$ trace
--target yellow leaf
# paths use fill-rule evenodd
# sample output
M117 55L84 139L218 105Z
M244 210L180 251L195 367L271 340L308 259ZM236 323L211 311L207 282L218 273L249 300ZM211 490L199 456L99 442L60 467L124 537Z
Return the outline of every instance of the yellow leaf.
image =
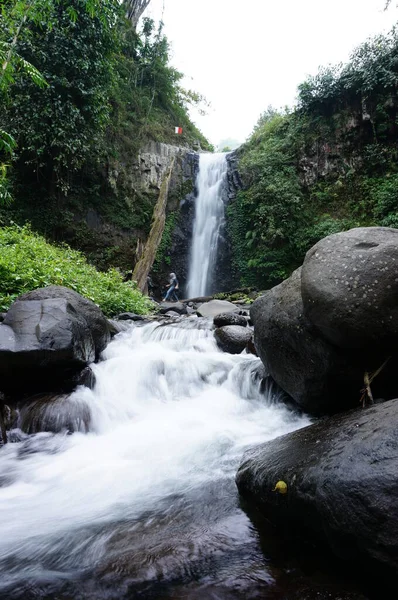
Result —
M277 492L284 495L285 494L287 493L287 484L283 481L278 481L275 486L275 488L271 491L276 492Z

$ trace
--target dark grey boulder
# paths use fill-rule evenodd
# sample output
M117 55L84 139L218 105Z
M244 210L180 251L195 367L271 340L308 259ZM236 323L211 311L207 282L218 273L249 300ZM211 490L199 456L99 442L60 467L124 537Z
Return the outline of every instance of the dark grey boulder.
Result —
M159 312L160 314L164 314L171 310L181 315L187 314L187 309L186 305L180 302L163 302L160 304L160 308Z
M135 321L143 321L144 319L143 315L138 315L134 313L129 312L125 312L120 314L115 317L116 320Z
M29 292L18 297L17 301L28 301L52 299L63 299L67 301L80 316L84 318L94 342L96 359L105 348L110 340L110 334L106 318L99 307L93 302L71 289L60 286L49 286Z
M0 412L2 411L3 416L4 420L4 424L6 431L12 429L10 428L18 427L18 421L19 415L18 410L14 407L2 404L0 397ZM0 432L0 440L1 438L1 430Z
M76 397L76 395L71 396L66 394L57 395L53 394L47 394L41 395L25 400L20 410L20 415L18 421L18 426L25 432L30 434L47 431L57 433L64 431L70 433L79 432L88 433L91 417L91 412L87 402Z
M379 227L359 228L329 236L323 239L307 252L302 269L302 291L304 310L307 317L326 340L339 347L363 350L364 347L383 346L385 350L389 348L396 349L398 336L398 229Z
M254 340L258 355L274 380L305 410L314 414L333 413L343 409L356 407L360 401L365 372L374 372L381 366L389 355L381 344L373 348L353 351L335 346L327 342L305 315L301 293L301 268L295 271L290 278L270 290L254 302L251 308L251 316L254 326ZM389 361L372 383L372 387L375 397L390 398L396 396L396 383L395 372L397 364L396 355L391 355Z
M200 305L197 310L197 315L204 317L214 317L222 313L237 312L238 308L232 303L228 301L214 299L208 302L206 302Z
M223 313L219 314L214 317L213 322L216 327L221 327L229 325L237 325L245 327L247 326L247 319L242 315L231 312L229 313Z
M126 331L130 329L132 325L132 323L128 321L119 321L112 319L108 319L108 324L111 336L112 337L123 331Z
M214 334L218 347L225 352L236 354L241 353L246 347L252 336L252 332L248 328L237 325L229 325L227 326L221 327L215 330Z
M181 315L177 312L172 310L168 310L165 314L164 312L164 316L173 317L180 317Z
M94 373L90 366L87 366L81 371L73 378L73 388L80 386L86 387L90 389L94 389L96 381L96 378Z
M337 410L344 401L339 394L341 373L345 373L345 384L348 385L349 374L345 368L345 359L339 357L337 353L330 345L323 341L305 317L301 297L301 268L293 273L291 277L272 289L254 302L251 308L251 316L254 326L254 342L259 356L273 379L301 406L307 411L321 413L328 410L331 404ZM350 391L353 386L354 402L359 401L359 391L363 378L361 369L350 383Z
M110 339L110 329L107 321L98 306L71 290L54 285L22 296L13 303L0 327L0 384L3 391L9 396L27 392L32 393L39 391L71 391L80 372L90 363L95 361Z
M3 322L5 317L6 317L6 313L0 312L0 322Z
M334 416L318 423L268 442L247 453L237 473L236 481L241 495L281 530L287 529L290 535L294 529L327 545L341 558L354 561L367 560L385 567L398 574L398 399L372 406L372 407ZM287 493L283 495L273 491L278 481L287 483Z
M186 302L186 303L191 305L194 306L201 304L206 303L213 300L213 297L211 296L202 296L200 297L190 298L184 301Z

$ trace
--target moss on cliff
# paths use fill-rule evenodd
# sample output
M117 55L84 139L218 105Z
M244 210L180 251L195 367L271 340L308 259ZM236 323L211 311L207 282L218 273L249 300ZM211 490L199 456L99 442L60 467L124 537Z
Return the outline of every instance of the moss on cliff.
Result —
M0 208L2 223L31 223L34 229L53 241L66 241L74 248L81 249L94 264L103 270L113 265L129 271L134 267L137 242L144 240L149 233L153 210L158 194L156 187L141 185L138 158L139 149L154 141L189 147L212 149L208 142L189 118L188 106L201 100L199 95L183 90L180 85L182 76L169 62L169 45L160 25L146 18L138 35L125 18L125 12L116 1L111 3L115 11L110 32L104 30L104 21L82 13L71 23L68 3L57 3L58 17L52 25L22 30L17 49L21 56L31 61L43 74L51 85L40 90L27 78L16 78L6 98L1 96L0 126L12 133L18 144L13 163L12 178L8 182L14 198L13 205ZM183 135L174 135L176 124L183 128ZM5 28L0 37L9 35ZM0 165L5 159L0 151Z
M398 100L396 89L398 78L398 32L394 31L388 36L369 41L355 51L350 63L343 67L321 69L318 75L310 78L299 87L299 102L295 111L281 114L271 108L263 114L249 140L241 149L239 168L244 186L228 209L228 226L232 241L234 266L239 270L242 285L254 285L260 288L272 286L288 276L302 261L307 250L323 236L354 227L375 225L398 226L398 173L397 128Z

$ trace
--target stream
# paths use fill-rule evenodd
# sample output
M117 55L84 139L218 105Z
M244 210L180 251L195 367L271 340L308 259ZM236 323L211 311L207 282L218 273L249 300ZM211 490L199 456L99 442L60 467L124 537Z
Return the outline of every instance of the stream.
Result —
M81 387L71 396L71 403L90 414L89 432L24 434L17 430L11 432L12 442L0 450L0 595L1 599L58 598L62 599L93 598L250 598L275 585L275 574L262 553L257 532L240 506L234 476L245 449L308 424L308 419L292 412L279 402L278 393L261 383L262 366L259 359L250 354L232 355L220 352L214 342L211 322L192 316L171 324L150 323L141 327L133 326L116 337L105 350L102 361L95 365L96 384L93 390Z

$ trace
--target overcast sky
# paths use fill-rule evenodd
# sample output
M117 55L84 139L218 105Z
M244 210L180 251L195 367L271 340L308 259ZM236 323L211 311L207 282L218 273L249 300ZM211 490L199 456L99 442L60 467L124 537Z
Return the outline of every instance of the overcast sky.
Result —
M277 108L294 103L298 84L304 80L307 74L315 74L319 66L347 60L352 50L369 36L391 29L398 20L398 9L394 7L383 12L385 0L152 0L147 15L161 19L163 2L165 31L172 45L172 64L185 74L184 85L205 95L212 106L205 117L192 113L193 119L206 136L216 145L223 138L233 138L243 141L248 137L261 112L271 105Z

